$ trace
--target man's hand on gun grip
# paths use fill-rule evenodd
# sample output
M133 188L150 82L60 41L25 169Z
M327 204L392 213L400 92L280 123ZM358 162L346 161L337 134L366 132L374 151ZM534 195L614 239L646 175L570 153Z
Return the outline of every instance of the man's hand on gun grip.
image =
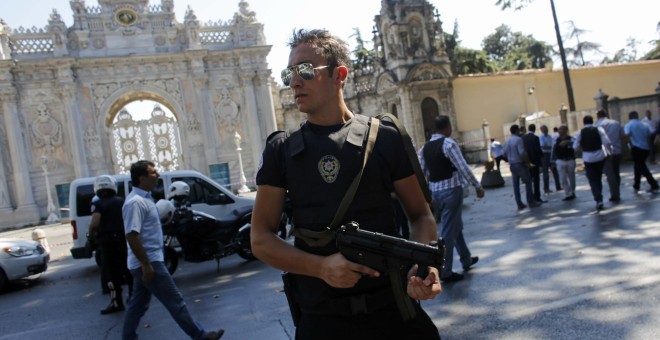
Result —
M416 276L418 265L413 265L406 276L408 277L407 292L410 297L417 300L427 300L435 298L435 296L441 292L441 286L437 269L433 267L428 267L428 275L424 278L420 278Z

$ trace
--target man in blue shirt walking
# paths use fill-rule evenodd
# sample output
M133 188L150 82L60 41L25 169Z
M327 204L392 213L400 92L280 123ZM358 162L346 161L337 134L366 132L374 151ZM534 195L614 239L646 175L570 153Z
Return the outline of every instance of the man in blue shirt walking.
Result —
M176 286L164 263L163 242L162 228L158 211L150 192L158 182L159 175L153 162L142 160L131 165L130 171L133 190L127 197L123 207L122 213L128 246L128 267L134 279L132 296L129 300L125 316L122 336L123 340L132 339L137 339L137 330L141 317L147 312L152 294L163 304L182 330L192 339L219 339L223 334L225 330L206 332L203 327L194 321L188 310L182 295Z
M652 130L645 124L640 121L639 118L638 112L632 110L629 114L629 122L624 126L624 131L630 140L631 148L631 154L634 164L634 181L633 188L636 194L640 189L641 176L644 176L651 187L648 192L658 193L660 190L658 183L653 177L646 164L646 159L650 152L650 137L652 134Z

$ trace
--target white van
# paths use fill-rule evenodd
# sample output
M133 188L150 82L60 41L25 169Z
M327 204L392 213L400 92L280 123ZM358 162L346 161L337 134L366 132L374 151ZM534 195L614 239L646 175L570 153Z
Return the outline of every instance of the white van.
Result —
M172 182L179 181L186 182L190 187L189 200L194 210L205 212L217 218L228 214L237 208L254 205L254 198L250 197L237 196L221 185L200 173L196 171L186 170L173 171L160 173L158 184L152 191L153 198L157 201L165 197L164 190L169 187ZM95 195L93 187L95 177L75 179L70 185L69 198L70 217L73 230L73 246L70 250L73 258L77 259L90 257L85 248L88 230L91 219L91 201ZM113 175L117 182L118 188L117 194L124 198L132 189L130 174Z

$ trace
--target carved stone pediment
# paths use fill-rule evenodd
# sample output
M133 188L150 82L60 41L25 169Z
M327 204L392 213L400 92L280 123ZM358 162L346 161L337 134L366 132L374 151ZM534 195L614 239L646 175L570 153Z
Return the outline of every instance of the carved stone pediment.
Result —
M436 66L429 64L423 64L416 67L410 71L408 78L410 82L423 81L436 80L441 79L445 79L449 78L442 69Z
M385 92L390 89L396 88L396 83L395 76L390 73L386 72L378 76L376 84L376 92L381 93Z

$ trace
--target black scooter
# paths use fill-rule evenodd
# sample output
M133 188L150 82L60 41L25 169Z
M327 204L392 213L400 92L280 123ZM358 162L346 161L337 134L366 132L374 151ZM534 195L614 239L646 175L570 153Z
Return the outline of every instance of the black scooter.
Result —
M215 259L219 268L219 259L236 253L245 260L254 260L255 258L251 250L250 237L252 206L247 206L236 209L227 215L217 218L203 212L191 210L188 205L175 203L175 209L174 216L171 222L163 227L164 241L165 245L164 250L165 263L171 275L178 268L178 254L176 250L177 245L180 246L184 261L196 263Z

